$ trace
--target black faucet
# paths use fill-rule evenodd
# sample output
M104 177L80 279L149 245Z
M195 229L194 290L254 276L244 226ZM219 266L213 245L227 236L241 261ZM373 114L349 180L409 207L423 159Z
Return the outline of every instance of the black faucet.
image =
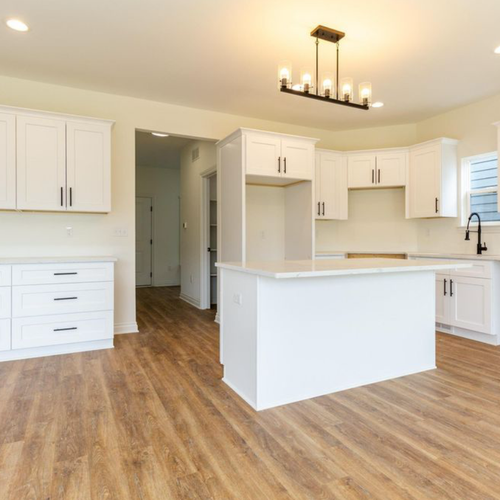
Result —
M467 241L471 240L469 236L470 232L478 232L477 255L481 255L483 251L487 251L487 248L485 243L484 246L481 242L481 219L478 213L474 212L469 217L466 231L465 236L465 240ZM473 216L476 216L478 220L478 230L476 231L470 231L469 228L471 220Z

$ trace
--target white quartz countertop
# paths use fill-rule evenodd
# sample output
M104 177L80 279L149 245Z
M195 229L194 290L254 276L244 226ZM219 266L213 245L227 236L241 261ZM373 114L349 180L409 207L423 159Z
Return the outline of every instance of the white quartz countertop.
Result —
M104 262L116 262L118 258L110 256L100 256L70 257L64 256L66 257L0 257L0 265L29 264L43 264L66 263L81 263Z
M500 261L500 255L489 255L487 252L481 255L473 254L447 253L420 253L409 253L407 254L409 258L416 258L416 257L433 259L434 258L441 258L462 260L463 259L472 260L495 261Z
M289 261L255 262L242 262L217 263L217 268L228 269L250 274L280 279L287 278L299 278L364 274L407 272L430 271L438 271L448 269L468 268L473 266L467 263L435 261L431 260L421 261L383 258L377 259L369 258L365 259L344 259Z

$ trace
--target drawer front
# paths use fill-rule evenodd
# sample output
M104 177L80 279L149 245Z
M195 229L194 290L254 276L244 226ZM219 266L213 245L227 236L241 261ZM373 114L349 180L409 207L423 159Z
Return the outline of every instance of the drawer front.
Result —
M19 349L55 345L101 340L113 338L113 311L108 311L91 313L60 315L28 318L20 318L12 320L12 349Z
M11 349L11 323L10 319L0 319L0 351L5 351Z
M450 271L455 275L458 276L468 277L487 278L491 278L492 274L492 262L488 262L473 260L468 261L462 260L463 263L471 264L473 266L471 268L459 269Z
M12 287L12 318L23 317L62 314L85 312L113 310L113 282L98 283L69 284L59 285L17 286Z
M9 265L0 265L0 286L10 286L11 284L11 266Z
M35 285L48 284L71 283L81 283L111 281L113 280L114 270L114 265L110 263L53 264L42 264L16 265L12 266L12 285Z
M11 318L11 287L0 287L0 319L7 318Z

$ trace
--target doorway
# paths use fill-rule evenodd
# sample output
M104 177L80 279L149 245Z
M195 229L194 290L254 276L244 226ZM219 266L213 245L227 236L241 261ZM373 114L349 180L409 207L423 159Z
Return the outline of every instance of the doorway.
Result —
M152 198L148 197L136 197L136 286L151 286L153 273L152 266L152 243L153 209Z

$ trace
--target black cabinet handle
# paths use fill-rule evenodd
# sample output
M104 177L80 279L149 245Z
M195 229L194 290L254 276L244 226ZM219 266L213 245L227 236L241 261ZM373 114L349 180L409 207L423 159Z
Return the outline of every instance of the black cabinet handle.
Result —
M62 298L55 298L52 300L57 301L74 300L75 300L79 299L77 298L79 297L66 297Z
M76 275L79 273L75 272L61 272L57 273L54 273L54 276L59 276L72 275Z
M61 328L53 329L54 332L68 331L73 330L77 330L77 327L71 327L67 328Z
M450 297L453 297L453 280L450 279Z
M320 202L318 202L318 214L316 215L320 216L321 215L320 208Z
M447 294L447 281L448 280L444 279L444 296L448 295Z
M374 169L372 169L372 185L374 182L374 177L375 173Z
M380 173L380 169L378 169L378 183L380 183L380 178L381 174Z
M286 160L286 157L284 157L284 172L286 175L286 162L287 164Z
M60 202L62 208L63 206L63 187L61 187L60 190Z
M323 211L322 209L322 214L324 217L325 213L325 202L323 202L322 205Z
M435 213L438 213L438 199L436 196L435 201Z
M72 187L70 187L70 194L69 192L70 196L70 206L72 206Z
M278 173L282 172L281 171L281 157L278 157Z

